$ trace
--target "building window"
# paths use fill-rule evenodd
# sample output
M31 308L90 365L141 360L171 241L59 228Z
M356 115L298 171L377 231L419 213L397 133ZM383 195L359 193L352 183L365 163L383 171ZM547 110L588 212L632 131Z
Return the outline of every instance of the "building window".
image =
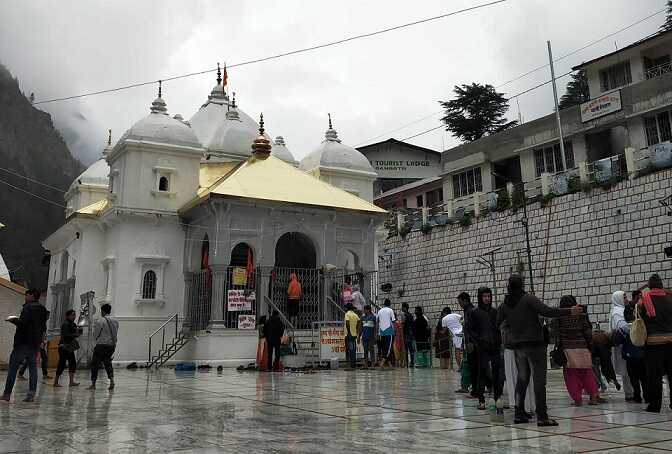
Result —
M142 298L151 300L156 298L157 278L156 274L153 270L149 270L145 272L143 277L142 294Z
M422 195L418 195L417 197L416 195L416 204L418 208L423 207L423 197Z
M443 202L443 193L442 189L438 189L436 190L430 191L425 194L425 196L427 203L426 203L428 207L430 207L434 206Z
M482 184L481 171L480 167L474 168L453 176L453 194L455 198L462 197L478 192L482 191Z
M630 84L632 81L630 65L629 61L618 63L600 71L600 79L602 92L604 92Z
M169 191L169 181L167 177L165 176L161 176L159 180L158 190L161 191Z
M672 130L670 120L670 112L666 111L657 114L644 117L644 125L647 141L647 145L649 146L664 142L668 142L672 140Z
M540 177L542 173L548 173L552 174L563 171L562 159L562 155L559 144L559 143L542 148L534 150L535 167L536 177ZM572 143L570 142L565 142L565 157L568 170L575 167Z
M405 198L404 197L402 204L403 202L403 208L407 208L408 206L408 200Z

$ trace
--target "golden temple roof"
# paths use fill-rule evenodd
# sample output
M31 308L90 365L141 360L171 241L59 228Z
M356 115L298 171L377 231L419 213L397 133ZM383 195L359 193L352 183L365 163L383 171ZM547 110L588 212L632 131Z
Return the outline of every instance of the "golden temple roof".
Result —
M79 215L90 216L95 217L100 215L104 211L108 208L109 204L109 199L105 198L86 206L81 208L73 213L71 216Z
M298 204L381 214L386 213L386 211L344 190L335 187L290 165L271 155L264 159L252 157L238 165L215 181L211 185L200 190L197 198L188 203L180 209L181 214L213 196L219 196L253 200L261 200L274 202ZM209 179L202 176L202 181ZM207 171L201 168L201 173Z

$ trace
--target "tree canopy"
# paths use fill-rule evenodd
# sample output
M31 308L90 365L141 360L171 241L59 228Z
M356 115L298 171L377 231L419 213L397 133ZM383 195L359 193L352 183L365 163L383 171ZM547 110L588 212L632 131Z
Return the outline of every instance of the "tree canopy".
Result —
M499 132L516 125L517 121L508 121L504 116L509 107L508 100L491 85L482 85L474 82L470 85L454 86L455 98L449 101L438 101L445 110L445 114L441 120L446 126L446 130L451 131L454 136L464 141L475 141L484 136Z
M586 73L586 70L580 70L573 74L572 73L572 78L567 84L565 94L560 98L559 105L560 110L588 101L590 98Z
M665 22L661 25L660 29L661 33L663 31L668 31L672 30L672 0L668 0L667 3L667 7L666 18Z

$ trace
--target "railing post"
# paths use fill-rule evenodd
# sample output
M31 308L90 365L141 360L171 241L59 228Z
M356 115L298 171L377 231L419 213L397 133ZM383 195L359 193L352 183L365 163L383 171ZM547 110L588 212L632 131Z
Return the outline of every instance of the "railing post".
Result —
M151 361L152 359L152 337L149 337L148 346L148 366Z
M473 195L474 214L477 219L480 215L480 192L475 192Z
M588 170L588 166L586 162L582 161L583 162L579 162L579 170L580 182L583 186L590 183Z
M630 180L634 179L637 171L634 153L635 153L635 149L632 147L626 147L624 151L628 176Z
M400 211L398 211L397 214L397 229L398 231L402 229L401 228L403 224L404 219L403 218L403 213Z
M428 208L425 206L423 206L422 209L422 224L423 226L428 224Z
M542 173L541 176L541 192L542 196L546 196L550 194L551 192L551 175L548 173Z
M454 203L452 199L448 200L444 203L444 208L445 212L448 217L448 218L452 218L454 215Z
M228 267L225 265L215 264L210 266L211 270L211 310L209 328L226 328L225 313L225 307L226 302L225 287Z
M512 204L513 202L515 187L513 182L507 182L506 185L506 189L509 197L509 201L510 200Z

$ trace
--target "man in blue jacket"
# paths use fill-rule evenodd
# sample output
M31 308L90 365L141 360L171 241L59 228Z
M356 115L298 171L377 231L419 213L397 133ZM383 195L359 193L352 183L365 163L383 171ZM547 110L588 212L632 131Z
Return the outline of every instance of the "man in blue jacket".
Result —
M17 326L14 338L13 350L10 356L8 371L4 392L0 400L9 401L19 368L23 362L27 361L29 372L29 390L24 402L33 402L36 393L38 380L36 358L46 332L46 323L49 317L49 311L39 302L40 292L33 289L26 291L25 301L19 318L11 322Z

